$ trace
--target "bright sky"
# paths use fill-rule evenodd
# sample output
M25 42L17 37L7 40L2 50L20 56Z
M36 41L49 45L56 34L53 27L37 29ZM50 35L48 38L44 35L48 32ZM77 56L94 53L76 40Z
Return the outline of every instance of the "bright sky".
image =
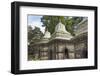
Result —
M31 26L34 30L35 26L40 28L40 29L44 34L45 30L45 27L42 27L42 23L41 20L42 16L30 15L28 15L28 26Z

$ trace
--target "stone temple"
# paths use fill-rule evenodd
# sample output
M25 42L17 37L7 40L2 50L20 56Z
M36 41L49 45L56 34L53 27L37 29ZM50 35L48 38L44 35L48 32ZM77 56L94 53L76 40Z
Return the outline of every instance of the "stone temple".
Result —
M33 45L34 50L32 51L32 55L33 55L35 59L44 60L51 60L66 59L72 59L87 58L88 56L88 46L87 48L88 44L87 46L88 39L87 36L88 38L87 33L88 35L87 28L87 18L84 18L77 26L75 29L75 36L73 36L65 29L65 25L61 23L61 21L59 21L59 22L56 26L55 28L55 32L51 35L49 31L47 30L46 30L42 39L40 40L42 41L37 42L34 44Z

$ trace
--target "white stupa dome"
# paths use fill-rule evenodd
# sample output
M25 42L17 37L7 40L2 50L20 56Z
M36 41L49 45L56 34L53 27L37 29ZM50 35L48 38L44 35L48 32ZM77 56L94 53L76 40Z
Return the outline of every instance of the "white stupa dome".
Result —
M49 39L51 36L50 32L47 30L46 30L43 37L42 38L39 43L48 43L49 41Z
M66 30L65 25L60 22L56 25L55 30L55 32L59 32L71 34Z
M50 38L51 36L50 32L47 30L46 30L44 35L43 38Z
M56 25L55 30L55 31L52 35L51 39L63 39L70 40L73 36L66 30L65 25L61 23L61 21L59 21L59 23Z

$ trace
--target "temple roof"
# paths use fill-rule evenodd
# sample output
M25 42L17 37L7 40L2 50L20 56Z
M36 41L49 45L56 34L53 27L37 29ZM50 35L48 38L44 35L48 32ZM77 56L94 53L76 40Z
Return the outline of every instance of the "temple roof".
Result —
M47 30L46 30L43 37L42 38L38 43L40 44L41 43L48 43L51 36L50 32Z
M74 33L75 31L75 36L77 36L83 33L87 33L88 29L88 25L87 27L88 23L88 22L87 18L83 18L83 19L78 25L77 23L77 28L76 26Z
M69 40L74 37L66 30L65 25L61 23L61 21L56 25L54 33L53 32L52 36L48 30L46 30L43 37L40 41L41 42L37 42L40 44L41 43L47 43L52 40L56 39L65 40Z
M44 34L43 38L47 38L47 39L51 37L51 35L49 31L47 29Z
M65 25L61 23L61 21L56 25L55 30L55 31L52 35L51 39L63 39L70 40L72 37L72 35L66 30Z
M70 33L66 30L65 25L60 22L56 25L55 30L55 32L59 32L68 33L68 34Z

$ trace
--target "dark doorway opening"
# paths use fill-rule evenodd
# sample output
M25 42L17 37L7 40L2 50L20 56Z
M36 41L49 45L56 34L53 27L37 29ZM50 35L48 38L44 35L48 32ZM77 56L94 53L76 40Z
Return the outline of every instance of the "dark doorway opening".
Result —
M83 53L83 58L88 58L88 55L87 50L84 50Z
M64 52L65 54L65 58L69 58L69 53L67 48L66 47Z
M53 58L52 59L53 54L52 56L52 50L50 50L49 53L49 59L52 60Z

